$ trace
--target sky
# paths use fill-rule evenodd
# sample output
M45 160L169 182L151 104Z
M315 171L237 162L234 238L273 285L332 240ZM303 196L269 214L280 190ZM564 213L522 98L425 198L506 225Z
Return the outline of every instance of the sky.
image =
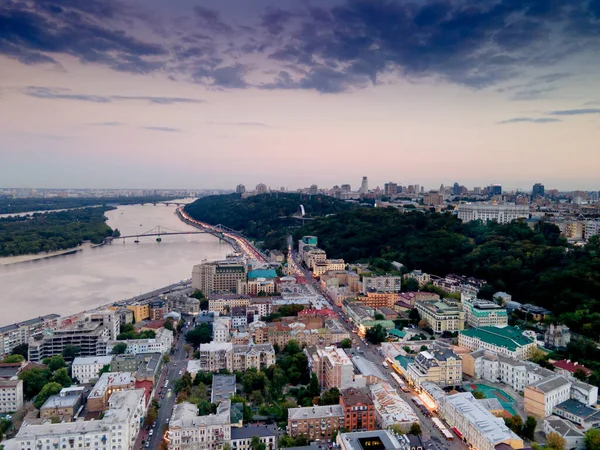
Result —
M435 188L456 181L471 187L500 183L505 187L530 189L534 182L542 182L547 188L600 190L600 0L438 0L5 0L0 3L0 187L93 188L233 188L238 184L295 188L316 184L322 188L349 183L356 190L363 175L369 177L371 188L389 181Z

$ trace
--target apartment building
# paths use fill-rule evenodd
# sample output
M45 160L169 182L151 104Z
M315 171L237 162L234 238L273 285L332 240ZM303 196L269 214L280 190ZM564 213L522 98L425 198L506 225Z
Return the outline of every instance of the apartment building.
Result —
M445 331L454 332L459 331L464 329L465 315L463 311L457 306L446 301L427 300L429 301L417 301L415 304L416 308L420 315L421 319L426 320L435 333L441 333Z
M51 314L1 327L0 328L0 358L10 354L15 347L19 345L27 344L30 337L41 333L45 328L52 328L56 325L56 321L60 316L55 314Z
M494 327L483 327L464 330L459 333L458 342L459 346L467 348L474 351L481 348L517 359L528 359L532 349L536 348L536 344L533 339L523 335L523 331L515 327L507 326L502 328Z
M252 450L252 438L256 436L261 444L264 444L266 450L276 450L278 447L278 438L279 432L276 426L272 425L247 425L243 427L231 427L231 446L232 450Z
M422 446L413 447L402 443L405 437L406 441L410 439L405 435L399 436L395 435L393 431L389 430L377 430L373 431L355 432L345 433L341 433L337 436L336 443L340 450L364 450L368 449L389 450L423 450Z
M195 265L192 272L192 287L201 291L206 295L217 293L236 293L239 280L246 281L247 275L247 266L243 261L235 259Z
M49 420L54 417L58 418L62 421L71 421L77 413L82 404L85 387L81 386L73 386L68 388L64 388L56 395L49 397L40 409L40 418Z
M560 375L556 375L551 377L545 378L537 382L525 387L524 394L524 409L526 413L538 418L543 418L551 415L554 407L563 402L570 399L571 387L572 383L566 378Z
M398 294L393 292L380 292L374 290L367 292L366 297L359 298L361 302L371 308L378 309L384 307L388 308L392 308L398 300Z
M109 401L112 395L116 392L134 389L136 380L132 373L124 372L107 372L102 375L90 392L87 399L87 409L90 411L104 411L109 405Z
M170 311L168 307L168 302L164 300L158 299L159 300L154 300L149 303L150 312L149 310L150 320L156 321L157 320L162 320L165 315Z
M492 326L496 327L500 327L508 325L508 315L506 309L494 302L485 300L476 299L469 302L463 302L463 308L465 312L465 319L468 325L475 328Z
M401 398L395 388L386 382L382 382L368 386L369 387L375 408L375 420L378 427L385 429L395 424L399 425L407 432L413 423L419 423L419 420L412 408Z
M316 406L296 408L290 408L288 411L288 432L291 437L305 436L310 441L318 440L327 441L331 441L333 433L337 431L345 426L345 414L342 405L332 405L330 406Z
M363 392L355 388L349 388L341 391L340 402L345 414L344 427L347 431L366 431L375 429L375 407L373 402L369 396Z
M370 291L387 292L393 292L397 293L401 292L401 288L402 276L386 275L383 276L373 276L363 277L362 286L362 293L365 294Z
M51 331L39 339L30 338L29 343L28 356L28 360L32 362L40 362L45 358L62 353L63 349L68 345L77 346L80 350L80 356L101 356L106 355L107 344L112 333L112 329L99 322L78 322L59 329Z
M108 310L96 311L89 313L85 313L83 317L83 322L96 322L102 324L110 330L110 339L116 339L120 331L120 315L115 312L115 311L107 309Z
M209 302L208 311L214 312L218 312L220 314L225 314L228 308L230 312L234 307L249 306L251 302L251 298L246 295L230 294L232 295L209 295Z
M126 308L133 312L134 317L134 321L137 322L151 318L150 317L150 303L140 303L142 302L134 304L128 305L127 304Z
M419 286L422 286L429 283L431 280L431 276L428 274L419 270L413 270L413 271L404 275L405 280L406 279L412 279L416 280L419 284Z
M494 416L486 409L482 403L475 399L471 393L458 393L446 397L442 403L441 413L448 424L460 438L464 439L471 447L481 450L496 450L500 444L505 444L515 449L520 449L524 447L523 440L508 428L503 419Z
M8 413L18 411L23 405L23 381L19 379L0 379L0 413Z
M252 368L259 370L275 363L275 352L272 344L255 344L252 342L247 345L236 345L229 342L224 343L215 343L201 344L199 348L199 358L201 370L211 372L215 372L226 369L232 372L237 370L242 371Z
M420 352L408 366L405 374L408 380L418 387L424 382L428 381L434 383L439 386L456 386L462 384L462 359L449 348L435 347L430 350Z
M458 218L465 222L476 220L489 221L495 221L501 224L511 223L514 220L529 218L529 206L523 205L499 204L489 204L479 203L475 204L463 203L458 206Z
M109 408L101 419L92 421L63 422L54 424L48 422L38 425L24 423L12 441L5 446L6 450L26 450L37 449L41 450L68 449L74 449L78 448L94 450L104 450L109 448L115 450L132 450L141 427L146 410L146 406L144 396L146 392L142 389L128 391L116 392L110 399Z
M304 263L308 269L312 270L314 268L315 264L319 263L326 264L327 255L325 251L319 248L312 248L304 249L302 258Z
M327 270L325 271L344 271L346 266L345 260L341 259L328 259L326 260Z
M98 378L100 370L106 365L110 365L113 357L114 356L110 355L108 356L80 357L76 357L73 361L72 366L72 378L76 379L81 384L85 384Z
M298 242L298 257L303 258L304 249L306 246L315 247L318 245L318 238L315 236L303 236Z
M106 355L111 354L115 345L123 343L127 345L126 354L133 354L156 353L167 353L171 350L173 343L173 332L164 328L160 328L156 332L155 338L143 339L135 339L115 341L109 341L106 345Z
M308 359L308 364L311 371L317 375L320 385L324 389L330 389L334 387L341 389L352 387L354 374L354 367L350 359L343 349L331 346L323 348L312 347L305 349Z
M225 443L231 442L231 421L230 417L231 409L231 404L229 400L225 400L218 405L216 413L207 415L200 416L197 405L186 402L176 404L169 422L169 428L167 432L168 438L168 450L221 449Z

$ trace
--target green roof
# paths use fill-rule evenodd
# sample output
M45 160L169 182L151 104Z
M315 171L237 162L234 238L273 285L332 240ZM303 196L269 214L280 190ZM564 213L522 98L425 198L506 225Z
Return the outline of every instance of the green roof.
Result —
M511 351L515 351L520 347L533 343L533 339L523 336L521 329L514 327L508 326L503 328L493 327L484 327L469 329L459 332L463 335L476 338L489 344L504 348L506 348Z
M389 329L388 334L389 334L396 337L403 338L406 336L406 332L394 328L390 330Z
M411 362L412 362L412 358L409 358L402 355L398 355L395 359L396 359L402 368L407 369L408 364Z

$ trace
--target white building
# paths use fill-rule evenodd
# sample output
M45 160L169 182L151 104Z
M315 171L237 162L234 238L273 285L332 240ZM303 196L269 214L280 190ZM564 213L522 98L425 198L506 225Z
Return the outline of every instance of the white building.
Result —
M463 309L465 313L465 319L468 325L475 328L492 326L501 327L508 325L508 316L506 308L500 306L496 303L491 301L478 299L469 299L467 295L462 297L469 300L463 302Z
M72 378L75 378L81 384L85 384L97 379L100 371L105 365L110 365L113 355L108 356L88 357L77 357L73 360L72 367Z
M23 381L18 379L12 379L10 380L0 380L0 413L5 413L14 412L20 409L23 405Z
M161 328L156 331L156 337L151 339L140 339L122 340L118 341L114 340L108 342L106 353L108 355L112 354L112 350L114 346L120 343L125 343L127 346L126 353L129 354L154 353L168 353L171 349L173 342L173 332L163 328Z
M129 450L133 448L146 412L144 389L114 392L109 400L109 407L101 420L68 422L53 424L48 422L38 425L24 423L15 438L5 442L5 450L34 450L80 449L99 450Z
M378 426L384 429L395 424L399 424L408 430L413 422L418 424L419 420L412 408L398 394L395 388L388 383L378 383L370 386L371 396L373 400L375 408L375 419Z
M272 425L247 425L243 427L232 427L231 432L231 446L232 450L252 450L251 443L254 436L258 437L260 442L266 445L265 446L266 450L274 450L278 448L278 428Z
M536 417L546 417L551 415L554 407L563 402L570 399L571 387L572 383L566 378L560 375L556 375L541 380L526 387L524 391L524 408L525 412Z
M218 343L223 343L231 341L231 336L229 326L223 321L215 321L213 325L213 342Z
M244 371L250 368L255 368L259 370L263 367L268 367L275 363L275 352L272 344L268 343L264 344L257 344L251 343L247 345L235 345L230 342L218 343L213 342L199 345L199 358L201 370L211 372L215 372L226 369L232 372L237 370Z
M544 431L547 435L552 432L557 433L565 439L566 443L565 448L572 450L584 450L584 432L579 429L568 421L556 416L549 416L544 422Z
M402 276L386 275L384 276L374 276L364 277L362 283L362 293L366 295L366 293L370 291L385 292L401 292L401 288Z
M441 411L442 415L451 428L458 432L459 436L465 439L470 446L479 450L494 450L497 445L504 443L516 449L523 448L523 441L505 425L504 419L493 416L471 393L458 393L447 397L443 400Z
M473 204L467 203L458 205L458 218L465 222L476 220L489 221L495 221L501 224L505 224L521 218L529 219L529 207L521 205L497 204L489 204L479 203Z
M528 359L531 352L536 347L536 343L534 339L524 336L522 330L515 327L507 326L505 327L489 327L473 328L461 331L458 337L458 345L474 351L482 348L496 353L501 354L518 359Z
M199 411L197 405L186 402L175 405L169 424L168 437L168 450L222 449L223 444L231 442L231 432L230 415L231 405L229 400L225 400L218 405L216 414L211 414L203 416L198 415Z

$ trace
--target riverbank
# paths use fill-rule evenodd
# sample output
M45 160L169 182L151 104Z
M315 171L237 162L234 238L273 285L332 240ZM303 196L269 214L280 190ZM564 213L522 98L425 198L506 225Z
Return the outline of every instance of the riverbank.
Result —
M75 253L96 246L89 242L84 242L83 244L74 248L62 250L51 252L42 252L35 254L20 255L16 256L4 257L0 257L0 265L9 265L32 261L56 257Z

